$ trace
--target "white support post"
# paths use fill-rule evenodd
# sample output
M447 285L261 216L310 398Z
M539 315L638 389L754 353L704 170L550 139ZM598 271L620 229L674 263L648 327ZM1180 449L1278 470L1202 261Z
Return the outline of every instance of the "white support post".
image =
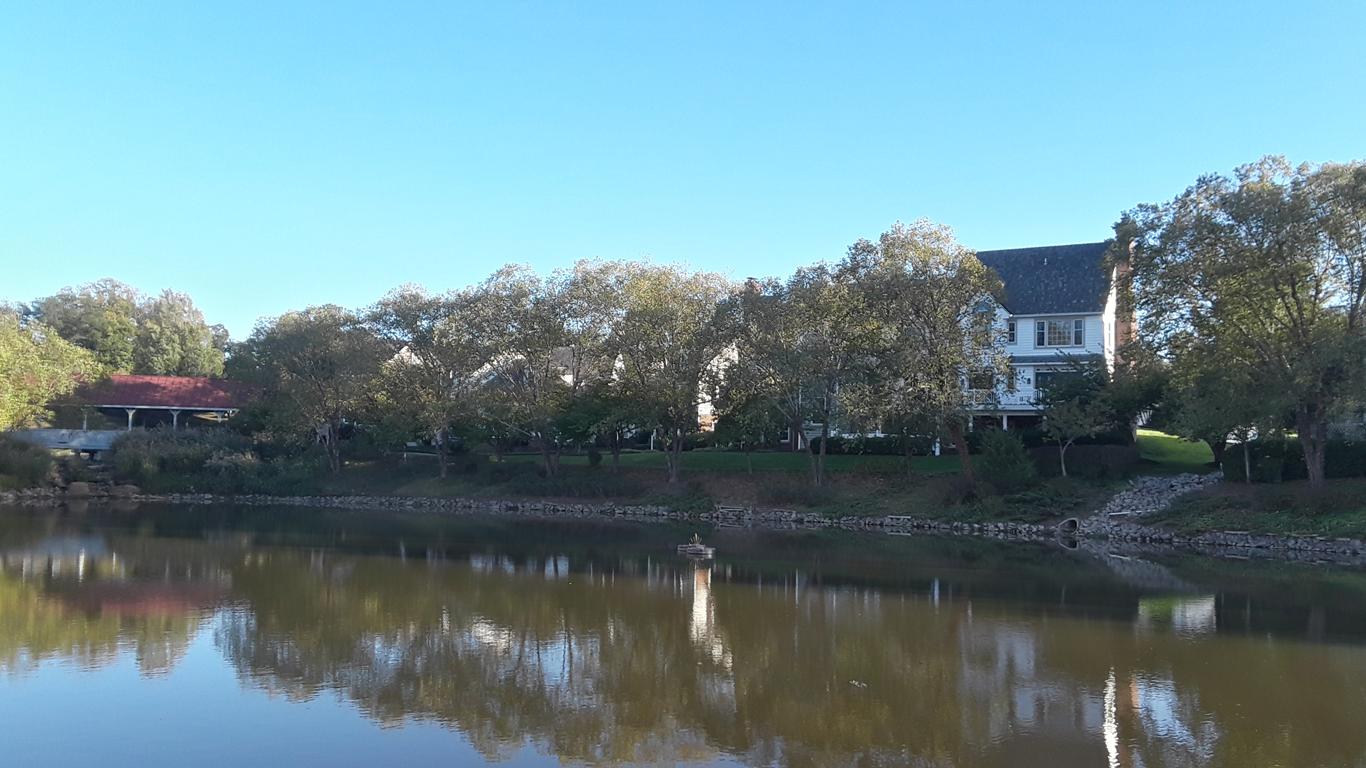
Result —
M1002 421L1002 431L1008 431L1008 415L1003 413L1001 417Z
M127 424L127 430L130 431L133 427L133 416L137 409L125 409L128 417Z
M178 428L178 416L180 412L180 409L170 409L173 417L173 431Z

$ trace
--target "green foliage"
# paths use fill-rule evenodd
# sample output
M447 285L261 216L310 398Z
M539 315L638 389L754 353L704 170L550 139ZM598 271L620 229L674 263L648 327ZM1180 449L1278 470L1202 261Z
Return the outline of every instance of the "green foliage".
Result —
M1037 482L1037 470L1019 436L1012 432L996 429L983 432L981 457L979 461L980 477L1001 493L1014 493L1028 489Z
M47 406L49 402L73 391L83 381L95 376L99 368L89 352L66 341L38 322L23 323L13 314L0 314L0 430L35 425L48 414Z
M52 328L59 336L91 352L98 363L112 373L209 377L222 376L227 332L222 326L210 326L187 294L166 290L154 298L148 298L132 287L111 279L105 279L74 288L68 286L55 295L34 301L29 311L32 316Z
M138 290L118 281L106 278L77 288L67 287L52 296L35 301L29 310L34 317L55 330L63 339L92 352L96 361L110 372L127 373L134 369L133 357L140 304L146 299Z
M254 451L251 439L220 429L193 430L137 430L127 433L116 440L113 448L116 479L139 486L153 492L191 492L225 494L265 494L284 495L310 492L314 487L323 461L316 454L266 460Z
M6 434L0 434L0 489L22 488L37 486L47 481L51 476L54 466L54 459L50 451Z
M682 514L696 514L712 511L715 507L715 501L706 491L702 484L696 481L691 481L679 490L654 496L646 500L648 504L667 507L670 511Z
M1311 535L1366 538L1366 479L1340 479L1329 482L1323 491L1312 489L1306 484L1260 484L1249 486L1231 485L1177 499L1170 507L1155 514L1150 522L1172 526L1184 533L1191 534L1215 530L1246 530L1257 534Z
M1302 446L1297 439L1279 436L1250 440L1247 445L1252 473L1252 483L1272 483L1307 479L1308 473ZM1326 479L1366 478L1366 443L1360 441L1332 440L1326 443L1325 473ZM1247 482L1242 444L1230 446L1223 458L1222 466L1226 479L1232 482Z
M140 306L132 356L133 372L137 374L219 378L224 372L224 347L228 341L226 330L219 326L209 326L200 310L196 308L189 294L168 290Z
M1192 385L1178 388L1185 402L1184 434L1222 444L1228 424L1239 426L1243 439L1285 411L1294 414L1295 429L1305 446L1310 484L1323 486L1327 425L1336 417L1361 405L1366 388L1366 225L1366 163L1291 166L1283 157L1267 157L1236 169L1232 177L1206 175L1168 204L1139 206L1116 225L1117 236L1138 246L1123 256L1121 295L1137 304L1144 342L1176 360L1176 368ZM1210 379L1232 379L1229 386L1210 385ZM1191 366L1185 358L1195 355L1199 364Z
M332 304L294 312L260 323L248 340L234 347L230 366L234 376L255 382L263 387L257 416L268 420L269 430L289 434L292 439L305 444L321 433L330 469L336 474L341 468L341 446L344 439L343 428L373 409L381 367L387 358L385 347L354 313Z
M1076 476L1098 480L1109 480L1129 477L1138 467L1140 460L1140 451L1138 445L1088 444L1077 444L1070 449L1067 456L1068 476ZM1055 448L1044 447L1030 450L1029 454L1043 476L1061 475L1059 451Z

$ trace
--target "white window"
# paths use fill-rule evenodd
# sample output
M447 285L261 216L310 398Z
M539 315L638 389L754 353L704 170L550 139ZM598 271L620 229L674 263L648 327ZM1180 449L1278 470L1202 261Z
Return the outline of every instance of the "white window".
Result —
M1008 343L1013 344L1017 342L1017 326L1016 321L1008 321L1007 326Z
M1036 336L1035 343L1036 347L1084 346L1084 319L1069 320L1061 319L1059 320L1041 320L1036 322Z

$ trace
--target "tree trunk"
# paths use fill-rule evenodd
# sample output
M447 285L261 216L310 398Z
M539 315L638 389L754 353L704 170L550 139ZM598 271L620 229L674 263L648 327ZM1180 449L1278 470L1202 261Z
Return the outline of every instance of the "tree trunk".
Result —
M621 430L614 430L611 446L612 458L612 471L614 475L619 473L619 462L622 445Z
M1297 424L1299 439L1304 453L1310 489L1321 492L1326 486L1326 463L1327 419L1323 416L1324 410L1302 405L1297 412Z
M817 468L819 480L818 485L823 485L825 464L825 460L829 430L829 417L827 414L822 429L821 442Z
M752 455L752 445L746 449L745 452L747 463L747 471L750 476L753 476ZM744 445L750 445L749 443Z
M1207 441L1213 454L1215 464L1222 467L1223 457L1227 447L1227 440Z
M326 444L326 451L329 463L329 468L333 475L339 474L341 467L339 445L340 419L335 423L329 423L328 428L329 432Z
M555 476L555 466L549 441L542 434L536 438L542 455L547 479Z
M821 483L820 476L814 452L812 446L812 441L806 438L804 432L800 432L802 442L808 459L813 485L815 487L819 487Z
M1070 443L1064 443L1059 440L1060 462L1061 477L1067 477L1067 472L1065 462L1065 452Z
M956 450L959 456L963 475L969 480L975 480L962 424L955 420L950 420L947 425Z
M1250 455L1249 441L1245 438L1242 442L1242 450L1244 462L1245 473L1244 482L1250 484L1252 481Z
M447 437L448 428L444 426L435 431L435 446L437 455L439 471L439 477L444 480L448 475Z
M675 428L670 431L669 436L671 440L665 447L669 474L668 485L675 485L679 484L683 441L683 430Z
M905 462L907 477L909 478L913 476L913 450L909 436L903 436L903 449L905 457Z
M503 459L501 438L493 437L490 441L495 453L495 459L497 463L502 463Z

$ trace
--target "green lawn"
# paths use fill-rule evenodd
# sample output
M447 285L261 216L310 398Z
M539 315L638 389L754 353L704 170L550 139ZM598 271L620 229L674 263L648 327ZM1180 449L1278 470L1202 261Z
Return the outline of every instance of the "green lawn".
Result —
M905 473L905 458L900 456L872 455L832 455L825 458L827 471L836 472L854 471L880 473ZM693 471L722 472L747 472L745 453L730 451L696 450L683 453L683 469ZM805 453L773 452L757 452L752 455L755 472L809 472L809 461ZM956 472L960 465L956 456L915 456L912 463L914 471L922 473L937 473ZM622 467L666 469L665 456L662 452L644 452L622 453L621 462ZM561 461L565 466L587 466L587 456L564 456ZM540 461L540 455L517 454L505 457L510 461ZM610 454L603 454L603 466L610 466Z
M1156 467L1149 465L1142 470L1143 474L1154 472L1176 474L1187 472L1203 474L1211 471L1207 464L1213 461L1212 451L1205 442L1191 442L1161 432L1139 429L1137 440L1142 458L1157 463Z

